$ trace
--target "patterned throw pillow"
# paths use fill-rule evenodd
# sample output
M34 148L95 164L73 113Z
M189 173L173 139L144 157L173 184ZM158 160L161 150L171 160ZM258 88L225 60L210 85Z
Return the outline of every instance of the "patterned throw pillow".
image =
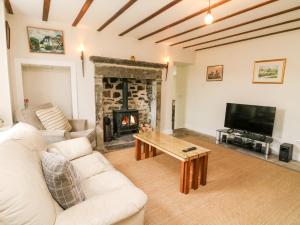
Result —
M85 199L85 196L81 189L79 176L74 169L71 163L60 154L45 152L42 157L42 164L45 180L47 184L49 190L52 196L58 203L62 208L66 209L71 207L81 202Z
M71 131L72 127L62 111L56 106L53 107L45 109L41 109L37 111L36 112L37 117L38 117L43 125L46 129L47 130L62 130Z

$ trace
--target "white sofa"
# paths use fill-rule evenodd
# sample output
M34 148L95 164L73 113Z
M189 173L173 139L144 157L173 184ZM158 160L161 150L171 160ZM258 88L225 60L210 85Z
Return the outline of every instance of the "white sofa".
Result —
M93 152L89 141L85 138L74 139L54 144L47 146L43 138L38 130L27 124L19 123L7 132L0 132L0 225L106 225L110 224L125 225L140 225L144 224L144 208L148 197L139 189L126 177L114 168L106 158L98 152ZM79 173L83 190L86 196L86 200L66 210L62 209L51 196L44 179L40 157L41 153L48 149L53 152L58 152L64 155L70 160L75 168Z

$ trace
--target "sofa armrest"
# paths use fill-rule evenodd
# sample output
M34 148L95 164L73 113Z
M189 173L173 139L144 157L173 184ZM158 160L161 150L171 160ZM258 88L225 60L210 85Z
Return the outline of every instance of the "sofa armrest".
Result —
M48 151L50 152L62 154L64 156L69 160L71 160L82 157L83 156L91 154L93 150L91 145L88 139L84 137L80 138L77 138L59 142L58 143L54 143L48 146Z
M48 144L49 144L66 140L71 138L70 132L63 130L40 130L40 131L42 135L46 140Z
M71 119L72 120L69 120L70 125L71 123L72 129L73 132L86 130L87 128L87 120L81 119Z
M138 213L143 210L145 205L147 201L147 196L139 189L132 185L129 185L117 190L106 193L102 195L95 196L80 203L72 207L65 210L57 215L55 225L76 225L89 224L102 225L113 224L117 223Z

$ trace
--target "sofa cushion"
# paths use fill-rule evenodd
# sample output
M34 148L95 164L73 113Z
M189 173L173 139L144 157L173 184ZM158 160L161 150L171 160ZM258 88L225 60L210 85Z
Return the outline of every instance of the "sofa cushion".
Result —
M71 160L87 155L92 153L92 147L88 139L84 137L80 138L79 138L63 141L49 145L48 147L48 151L54 153L58 153L64 156L69 160Z
M40 131L39 131L34 127L28 124L20 122L8 130L3 132L0 132L0 143L3 142L7 140L14 140L20 143L21 143L29 149L35 151L45 151L47 148L47 144Z
M92 152L94 153L76 159L71 161L71 162L75 169L79 174L81 181L85 180L91 177L106 171L111 170L113 169L112 165L98 152Z
M17 120L20 122L24 122L29 124L35 127L40 130L44 130L45 128L42 124L41 122L36 115L36 111L40 110L41 109L45 109L53 107L54 106L50 103L46 103L44 104L35 106L20 110L17 114Z
M69 122L62 111L56 106L53 107L45 109L41 109L37 111L36 110L36 114L39 119L42 123L44 127L48 130L62 130L71 131L72 128Z
M38 152L29 149L21 143L14 140L8 140L0 144L0 224L13 224L17 225L21 224L32 225L53 225L55 222L56 214L56 210L53 203L53 199L46 185L41 167L41 161Z
M78 176L71 163L67 160L61 155L53 153L44 152L42 159L42 164L45 180L48 186L48 188L53 197L59 204L59 205L65 209L69 208L77 204L85 199L84 193L82 191L80 184L80 180Z
M58 215L55 225L80 225L84 224L95 225L103 225L114 224L119 222L143 210L145 204L147 200L147 196L139 189L133 185L128 185L104 194L95 196L84 201L72 207Z
M118 171L113 169L113 170L106 171L104 172L91 177L83 181L82 182L82 187L87 199L91 198L97 195L100 195L112 192L123 187L129 186L133 186L132 182L125 176L121 173Z

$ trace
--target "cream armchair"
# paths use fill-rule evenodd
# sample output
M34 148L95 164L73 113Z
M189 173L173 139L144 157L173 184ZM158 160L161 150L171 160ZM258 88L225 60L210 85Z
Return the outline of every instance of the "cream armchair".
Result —
M52 103L47 103L45 104L36 106L21 110L16 113L16 118L18 122L22 122L27 123L35 127L40 130L42 134L49 144L75 138L84 137L88 138L93 147L97 146L96 145L95 130L94 128L88 129L87 120L79 119L73 119L69 120L69 121L73 129L69 132L64 130L46 130L41 122L36 115L36 111L42 109L53 107Z

